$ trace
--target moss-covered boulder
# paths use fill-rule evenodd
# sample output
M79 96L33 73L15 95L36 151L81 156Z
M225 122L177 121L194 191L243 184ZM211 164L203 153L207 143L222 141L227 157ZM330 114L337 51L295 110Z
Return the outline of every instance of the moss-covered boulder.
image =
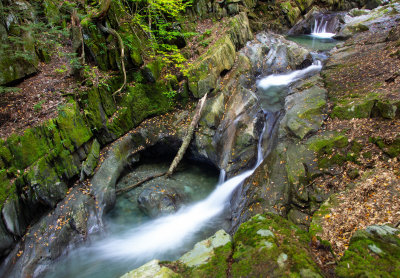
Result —
M387 225L375 225L367 227L365 230L358 230L351 238L348 250L347 249L338 264L335 270L338 277L398 277L400 274L400 247L399 230Z
M202 265L207 263L214 255L214 249L218 247L223 246L231 242L231 238L224 230L219 230L211 237L207 239L196 244L192 250L186 253L181 257L180 256L179 262L183 263L190 267Z
M372 110L375 104L375 99L368 98L366 99L351 100L353 99L343 100L334 107L331 114L331 117L335 117L341 119L364 118L368 118L371 116Z
M316 132L322 124L323 120L323 112L326 105L326 101L327 91L323 88L315 85L310 88L299 93L291 95L286 98L286 106L290 108L283 119L284 127L300 139L303 139L308 134L312 132Z
M276 277L288 276L313 277L322 277L320 270L312 258L309 245L310 239L308 233L300 230L299 228L288 221L276 215L268 214L264 216L258 215L241 225L234 237L235 249L233 255L233 263L231 269L231 273L233 277L257 277L261 276Z
M189 75L188 79L189 83L189 89L195 97L200 98L205 94L215 89L221 73L228 71L232 68L236 58L236 50L243 46L245 42L251 39L252 35L246 14L240 12L240 14L230 19L227 24L228 30L214 45L210 47L208 51L198 58L193 64L189 70Z

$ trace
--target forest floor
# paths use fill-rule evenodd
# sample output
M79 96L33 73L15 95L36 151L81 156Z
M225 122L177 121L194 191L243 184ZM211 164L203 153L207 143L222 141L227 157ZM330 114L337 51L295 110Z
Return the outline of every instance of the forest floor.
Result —
M346 119L334 117L326 119L322 132L340 132L348 138L350 148L342 150L336 150L328 156L332 158L338 153L343 156L354 155L354 159L328 169L329 173L314 180L319 186L336 192L337 202L324 217L322 225L323 229L321 238L330 242L337 258L341 257L349 245L350 239L355 232L374 224L390 224L396 227L400 222L400 125L399 110L394 118L390 119L384 118L379 115L373 115L369 118L351 119ZM322 74L327 82L330 108L342 103L364 101L372 97L392 103L400 103L400 27L378 31L373 28L368 32L364 32L346 42L334 53L329 62L335 66L325 69ZM326 256L326 252L316 250L317 257L326 264L331 265L326 269L332 269L335 265L333 256ZM397 36L393 36L397 31Z
M57 107L64 103L63 94L73 93L77 86L75 79L71 74L71 70L67 58L54 53L49 63L40 63L38 66L38 74L27 78L15 86L16 90L11 92L4 93L0 100L0 135L3 140L14 133L21 134L25 129L39 125L48 120L57 116ZM67 48L62 51L69 51Z

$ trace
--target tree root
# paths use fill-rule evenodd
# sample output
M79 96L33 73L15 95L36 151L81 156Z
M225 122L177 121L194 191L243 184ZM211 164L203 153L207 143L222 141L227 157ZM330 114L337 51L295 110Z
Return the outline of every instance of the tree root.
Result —
M123 72L124 80L122 86L112 94L114 96L122 92L126 86L127 82L127 76L124 61L124 55L125 57L124 50L124 45L121 37L118 33L118 32L111 28L105 26L98 22L98 24L97 24L99 28L102 32L108 33L112 35L117 38L121 51L120 59L121 61L121 67Z

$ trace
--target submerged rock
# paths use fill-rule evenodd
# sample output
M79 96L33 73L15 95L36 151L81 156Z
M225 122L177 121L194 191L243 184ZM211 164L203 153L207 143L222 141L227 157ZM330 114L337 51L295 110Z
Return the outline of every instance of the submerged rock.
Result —
M171 187L160 185L162 186L154 186L146 188L142 191L138 197L137 201L139 207L144 213L153 218L163 215L170 214L177 211L181 207L184 200L183 193L179 192Z

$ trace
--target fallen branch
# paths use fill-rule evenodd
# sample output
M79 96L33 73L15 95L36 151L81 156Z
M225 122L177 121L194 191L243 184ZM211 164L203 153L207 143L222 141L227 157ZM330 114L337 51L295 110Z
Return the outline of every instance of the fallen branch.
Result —
M207 96L206 93L199 101L192 121L183 140L183 142L178 152L170 166L168 171L163 173L159 173L148 177L136 183L125 188L117 189L116 194L123 193L128 191L139 186L145 182L149 181L155 178L161 177L165 175L169 178L172 175L179 163L182 159L190 143L194 133L194 131L201 117L201 116Z
M178 152L170 166L170 167L166 174L169 178L172 175L175 169L183 157L189 145L194 133L194 131L200 119L204 106L207 96L207 92L200 100L196 109L196 111L190 126L185 137L184 138L183 142Z
M158 174L157 174L147 177L144 179L134 184L124 188L116 189L116 194L120 194L125 192L130 191L130 190L135 188L146 182L158 177L164 176L167 173L160 173Z
M117 94L121 93L121 91L125 88L127 81L127 76L124 61L124 45L122 39L118 33L118 32L111 28L105 26L98 22L98 24L97 24L100 30L106 33L108 33L112 35L117 38L121 51L120 59L121 61L121 67L123 72L124 80L122 86L111 95L115 96Z

